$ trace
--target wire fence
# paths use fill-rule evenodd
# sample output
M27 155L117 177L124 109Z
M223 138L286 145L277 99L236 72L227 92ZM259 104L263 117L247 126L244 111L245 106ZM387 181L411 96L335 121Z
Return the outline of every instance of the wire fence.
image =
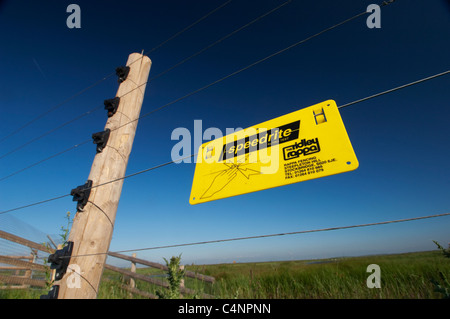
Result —
M221 243L225 242L295 235L317 232L323 232L384 225L388 224L409 222L426 219L448 217L450 213L437 214L394 220L389 220L371 223L340 226L290 232L228 238L186 243L182 243L149 247L138 247L114 252L116 253L124 253L168 248ZM58 196L36 202L0 211L0 220L1 230L27 239L34 242L54 248L63 243L59 235L48 235L6 213L16 211L71 196L71 193ZM329 27L245 66L218 79L150 111L123 125L127 125L135 122L207 89L268 60L319 36L367 14L366 10ZM44 265L48 253L38 251L0 237L0 255L10 257L14 256L20 259L32 258L37 265ZM164 75L216 45L224 41L235 34L272 13L284 7L292 1L291 0L282 3L244 25L175 64L149 80L143 85ZM337 108L344 108L387 94L416 85L450 74L450 69L421 79L417 80L341 105ZM26 127L102 82L111 77L114 72L89 86L10 133L0 140L2 142L8 139ZM0 156L0 159L10 155L23 148L92 113L102 107L98 106L52 129ZM148 54L153 52L190 29L222 8L229 4L232 0L229 0L205 15L158 45L146 52ZM90 142L90 139L79 143L36 162L19 170L0 178L0 182L13 176ZM100 187L110 183L129 178L161 168L190 157L197 156L193 154L185 157L163 163L122 177L99 185L94 185L90 188ZM30 276L29 269L7 269L9 264L0 262L0 274L20 276ZM45 276L44 272L34 271L30 278L41 279ZM164 282L163 273L158 273L154 276L160 276ZM98 254L72 256L74 257L90 256ZM391 1L382 3L388 5ZM108 251L101 254L108 254Z
M17 289L25 288L30 289L38 287L44 288L49 277L49 267L47 260L49 256L58 246L63 244L62 238L58 235L51 234L46 234L35 227L25 222L10 215L1 215L0 220L0 288Z

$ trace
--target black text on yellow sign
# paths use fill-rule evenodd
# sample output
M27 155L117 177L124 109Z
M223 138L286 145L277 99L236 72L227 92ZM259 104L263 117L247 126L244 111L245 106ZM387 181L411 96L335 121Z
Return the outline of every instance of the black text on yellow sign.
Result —
M253 192L271 188L355 170L359 164L336 105L335 101L330 100L302 109L231 134L204 144L199 149L191 192L190 203L196 204Z
M224 161L228 159L258 151L265 148L269 148L273 145L281 144L298 139L300 121L296 121L277 128L273 128L263 132L255 134L233 142L223 145L221 160Z

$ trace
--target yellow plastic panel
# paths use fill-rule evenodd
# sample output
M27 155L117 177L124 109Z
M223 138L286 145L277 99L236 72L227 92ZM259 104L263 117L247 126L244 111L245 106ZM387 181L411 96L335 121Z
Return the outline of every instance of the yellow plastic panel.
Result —
M313 179L355 170L359 165L336 104L333 100L323 102L259 124L204 144L199 148L190 199L191 204L197 204Z

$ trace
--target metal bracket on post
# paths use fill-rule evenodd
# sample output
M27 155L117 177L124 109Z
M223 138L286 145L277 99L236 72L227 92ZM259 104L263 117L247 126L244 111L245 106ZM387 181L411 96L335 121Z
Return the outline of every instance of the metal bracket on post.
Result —
M118 108L120 100L120 98L118 97L114 97L116 98L105 100L104 102L105 108L108 112L108 117L112 117L116 112Z
M77 201L77 211L83 211L84 207L87 203L88 199L89 198L92 186L92 180L88 180L84 185L79 186L71 191L71 195L73 196L73 201Z
M95 133L92 135L93 141L93 143L97 145L97 153L101 153L106 146L110 135L110 129L107 128L106 130L101 132Z
M54 285L50 290L47 295L42 295L41 294L40 299L58 299L59 289L60 286L58 285Z
M50 263L51 261L50 269L55 269L55 280L57 281L62 279L67 270L67 268L69 264L73 248L73 242L69 241L68 241L66 246L60 250L56 250L53 254L49 255L48 260Z
M116 74L118 77L118 83L121 83L126 80L127 77L130 71L130 67L128 66L122 66L117 68L116 69Z
M48 262L50 262L50 269L55 269L55 275L54 280L57 281L61 280L66 272L69 265L73 249L73 241L68 241L66 246L59 250L57 250L52 254L50 254L48 258ZM51 289L47 295L41 295L39 299L58 299L59 290L60 286L58 285L53 285Z

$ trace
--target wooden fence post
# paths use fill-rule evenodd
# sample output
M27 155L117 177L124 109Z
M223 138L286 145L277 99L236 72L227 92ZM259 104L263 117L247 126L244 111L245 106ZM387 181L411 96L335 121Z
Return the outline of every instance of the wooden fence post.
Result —
M55 280L56 273L56 269L52 269L51 272L51 281L54 282ZM57 250L59 250L63 248L62 244L58 244L60 245L57 245Z
M185 282L184 277L183 277L180 282L180 287L181 289L185 288ZM180 265L180 271L183 271L185 267L184 265Z
M81 287L69 287L64 275L60 283L58 299L96 299L109 248L112 237L115 219L127 166L128 161L135 135L151 64L151 59L138 53L134 53L128 56L127 64L130 68L127 78L120 84L116 96L120 98L116 113L108 112L108 119L104 130L110 129L109 140L100 153L96 153L88 179L93 182L88 200L83 210L76 213L69 236L69 241L74 242L69 267L73 266L80 270Z
M183 291L185 290L185 284L184 275L180 281L180 292ZM179 269L181 270L179 271L183 271L185 267L184 265L180 265ZM180 297L181 297L181 293L180 293Z
M131 272L136 273L136 264L133 260L131 263ZM130 277L130 282L129 284L131 288L135 288L135 282L134 278ZM136 257L136 253L133 253L132 256L134 258Z
M31 279L32 279L33 270L32 269L28 269L25 271L24 278ZM32 249L30 253L30 259L29 257L30 262L34 264L35 263L36 255ZM26 285L27 289L29 286L30 285Z

